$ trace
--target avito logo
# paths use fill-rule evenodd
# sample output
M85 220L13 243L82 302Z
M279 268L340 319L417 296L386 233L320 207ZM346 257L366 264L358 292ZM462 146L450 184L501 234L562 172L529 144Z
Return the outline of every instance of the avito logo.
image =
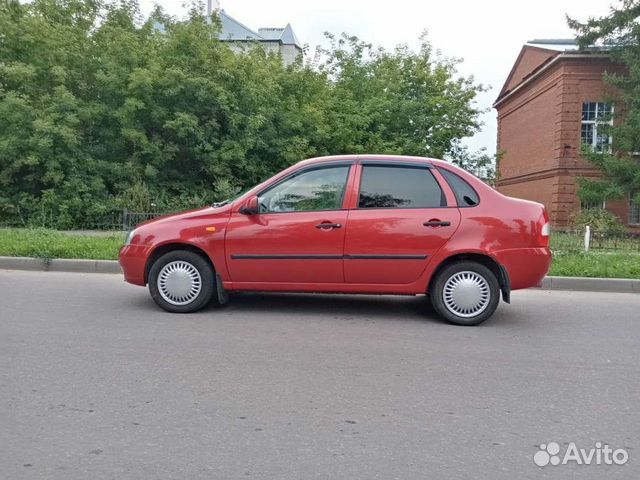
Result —
M550 442L547 444L541 444L538 451L534 454L533 458L534 462L537 466L542 467L549 465L555 466L573 463L580 465L624 465L629 460L628 452L623 448L614 449L607 444L600 442L596 442L594 448L587 449L583 448L578 448L574 442L569 443L565 452L561 455L560 446L557 442Z

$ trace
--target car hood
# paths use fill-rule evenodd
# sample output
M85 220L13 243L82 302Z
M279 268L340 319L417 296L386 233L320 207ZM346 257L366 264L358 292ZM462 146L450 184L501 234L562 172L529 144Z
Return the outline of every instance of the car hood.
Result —
M223 206L217 207L210 206L166 215L160 216L139 224L136 228L144 227L166 223L178 220L182 220L193 219L201 217L222 216L228 215L231 209L231 205L228 204Z

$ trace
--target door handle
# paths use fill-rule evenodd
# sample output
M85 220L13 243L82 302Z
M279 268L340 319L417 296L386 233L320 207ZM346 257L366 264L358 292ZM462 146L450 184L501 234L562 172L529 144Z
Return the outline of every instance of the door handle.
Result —
M342 224L338 223L321 223L317 225L316 224L316 228L321 229L328 229L341 228L342 226Z
M449 221L431 220L423 223L423 226L431 227L446 226L450 226L451 222Z

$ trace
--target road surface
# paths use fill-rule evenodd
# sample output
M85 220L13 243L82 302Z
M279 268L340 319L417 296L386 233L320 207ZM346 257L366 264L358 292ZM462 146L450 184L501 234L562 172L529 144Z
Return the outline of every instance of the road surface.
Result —
M420 297L397 297L255 294L236 295L228 306L190 315L171 315L157 309L145 289L125 284L119 275L0 271L0 479L383 479L443 479L598 478L637 478L640 474L640 295L544 291L514 292L512 305L501 304L495 316L481 327L465 328L441 323ZM532 460L541 443L557 442L564 450L570 442L589 450L599 441L629 452L627 465L563 465L540 468Z

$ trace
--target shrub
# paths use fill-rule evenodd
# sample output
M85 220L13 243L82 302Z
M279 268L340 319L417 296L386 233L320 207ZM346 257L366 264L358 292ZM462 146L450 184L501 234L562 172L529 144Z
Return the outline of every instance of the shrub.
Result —
M603 208L589 208L582 210L571 217L571 223L574 228L583 229L588 225L593 230L600 233L619 234L627 233L625 227L616 215Z

